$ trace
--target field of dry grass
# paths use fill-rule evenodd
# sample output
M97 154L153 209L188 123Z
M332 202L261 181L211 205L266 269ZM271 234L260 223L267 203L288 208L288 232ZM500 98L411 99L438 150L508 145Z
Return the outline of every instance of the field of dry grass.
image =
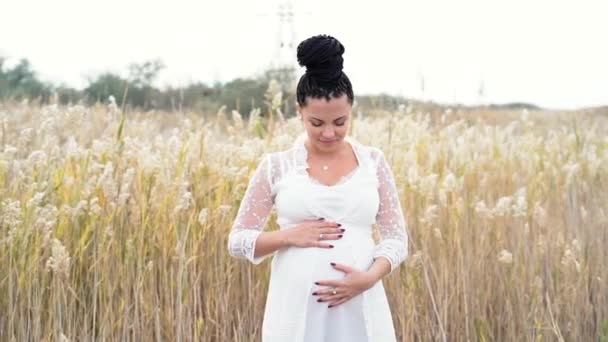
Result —
M236 113L207 116L194 113L121 112L116 106L72 107L0 104L1 143L0 155L0 341L82 341L86 340L181 341L259 341L270 262L255 266L227 255L227 236L251 172L264 152L285 149L302 130L299 120L276 116L269 122L254 113L252 120L243 120ZM397 271L384 279L397 334L404 341L608 341L608 132L608 115L597 112L537 112L408 108L392 113L377 111L354 113L351 134L359 141L382 148L395 173L410 237L410 255ZM268 229L278 228L271 218Z

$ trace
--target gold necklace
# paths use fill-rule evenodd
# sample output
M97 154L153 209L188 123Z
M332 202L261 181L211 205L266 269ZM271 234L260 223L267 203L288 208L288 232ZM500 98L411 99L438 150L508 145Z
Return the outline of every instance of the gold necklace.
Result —
M329 166L327 165L321 165L321 169L324 171L327 171L329 168Z

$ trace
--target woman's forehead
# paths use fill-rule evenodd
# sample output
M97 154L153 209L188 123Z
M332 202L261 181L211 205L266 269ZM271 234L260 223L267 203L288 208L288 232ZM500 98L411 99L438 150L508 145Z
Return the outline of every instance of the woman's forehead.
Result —
M346 96L339 98L332 98L328 101L324 98L315 99L311 98L307 100L306 106L303 111L315 117L327 118L340 117L346 115L350 112L351 107L347 100Z

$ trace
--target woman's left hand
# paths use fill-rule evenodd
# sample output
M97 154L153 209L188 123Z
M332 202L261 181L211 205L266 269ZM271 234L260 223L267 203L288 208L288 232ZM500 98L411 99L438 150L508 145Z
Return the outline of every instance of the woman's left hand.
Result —
M340 271L346 273L344 278L337 280L321 280L314 283L318 285L328 286L329 288L317 290L312 294L320 296L317 302L329 302L329 308L334 307L347 301L372 287L378 280L368 273L343 264L331 263L331 266ZM336 295L332 294L335 289Z

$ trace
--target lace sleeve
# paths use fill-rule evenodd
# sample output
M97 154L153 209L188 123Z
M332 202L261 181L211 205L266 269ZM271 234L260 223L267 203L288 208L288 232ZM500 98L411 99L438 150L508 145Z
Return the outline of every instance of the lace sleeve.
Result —
M379 184L378 187L380 203L378 212L376 218L376 226L380 235L380 241L376 246L374 252L374 259L378 257L385 257L391 264L391 274L408 255L408 237L406 229L407 228L397 191L393 174L381 150L377 150L376 155L376 171Z
M273 200L271 190L271 167L270 156L266 155L257 167L249 181L247 189L242 200L228 239L228 246L229 254L234 257L246 259L255 264L261 263L269 254L262 256L254 257L255 245L257 239L264 229L273 205Z

